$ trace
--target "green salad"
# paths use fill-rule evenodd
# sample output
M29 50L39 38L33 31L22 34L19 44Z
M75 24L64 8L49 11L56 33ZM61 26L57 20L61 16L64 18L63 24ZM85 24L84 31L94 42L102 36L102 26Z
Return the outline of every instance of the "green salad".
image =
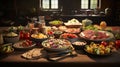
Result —
M63 22L59 20L55 20L50 22L49 23L49 24L54 25L61 25Z
M84 26L83 30L98 30L98 28L96 27L93 26L95 25L89 25L85 27Z

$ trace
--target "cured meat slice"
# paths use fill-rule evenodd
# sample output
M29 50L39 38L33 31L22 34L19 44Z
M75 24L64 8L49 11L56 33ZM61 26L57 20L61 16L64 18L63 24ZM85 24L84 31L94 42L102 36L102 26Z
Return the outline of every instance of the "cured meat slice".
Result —
M91 40L99 40L106 39L110 37L107 33L106 31L98 31L90 30L86 30L82 32L81 33L81 37Z

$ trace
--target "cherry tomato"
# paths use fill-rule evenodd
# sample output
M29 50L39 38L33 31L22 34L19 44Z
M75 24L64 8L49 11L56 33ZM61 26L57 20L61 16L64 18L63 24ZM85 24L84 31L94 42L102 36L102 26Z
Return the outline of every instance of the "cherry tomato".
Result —
M53 33L54 32L50 31L49 30L48 35L53 35Z
M115 43L117 48L119 48L120 46L120 40L116 40Z
M102 40L101 45L107 46L109 44L105 41L103 41Z

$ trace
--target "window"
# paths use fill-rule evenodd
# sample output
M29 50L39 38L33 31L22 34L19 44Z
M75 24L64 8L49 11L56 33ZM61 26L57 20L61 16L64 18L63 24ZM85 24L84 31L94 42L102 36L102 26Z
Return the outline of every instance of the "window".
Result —
M90 3L90 9L94 9L97 8L97 1L99 0L91 0Z
M42 7L45 9L49 9L50 7L50 5L48 4L50 4L49 1L50 0L42 0Z
M81 9L88 9L88 0L81 0Z
M40 0L42 10L43 9L58 9L58 0Z
M99 1L101 0L81 0L81 9L94 9L98 7L100 2Z
M51 9L58 9L58 0L51 0Z

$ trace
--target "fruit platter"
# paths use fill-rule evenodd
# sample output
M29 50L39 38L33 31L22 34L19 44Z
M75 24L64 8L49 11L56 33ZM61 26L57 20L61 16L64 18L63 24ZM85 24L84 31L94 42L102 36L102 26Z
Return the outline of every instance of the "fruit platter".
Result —
M86 39L86 40L97 41L107 41L113 39L114 39L114 35L111 33L110 32L97 30L98 31L92 30L86 30L82 32L79 34L80 37Z
M85 45L85 48L84 49L87 53L98 56L105 56L113 54L112 53L112 47L108 45L106 46L105 46L102 44L91 42L90 45Z
M71 45L71 44L68 40L62 39L49 39L44 41L43 40L42 45L46 50L51 51L63 51L68 49Z
M36 44L29 40L23 40L25 41L21 41L14 44L13 45L14 48L23 50L23 49L27 50L25 49L30 49L34 47Z

